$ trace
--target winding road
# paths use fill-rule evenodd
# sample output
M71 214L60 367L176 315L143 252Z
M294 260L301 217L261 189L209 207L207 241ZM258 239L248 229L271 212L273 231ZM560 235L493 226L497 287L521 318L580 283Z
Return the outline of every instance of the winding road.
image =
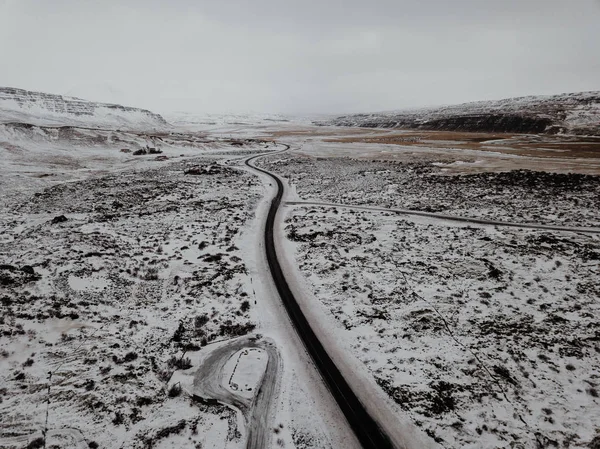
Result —
M313 361L318 371L363 448L374 449L400 448L406 445L397 438L399 429L392 429L381 424L375 417L379 412L360 401L359 396L366 400L362 391L357 395L325 348L302 310L287 281L277 254L274 229L277 215L282 206L298 207L305 206L335 207L377 212L385 212L403 215L426 217L439 220L486 225L593 234L600 234L600 229L542 224L500 221L404 209L387 208L375 206L306 201L295 201L283 202L285 187L283 181L275 174L255 165L257 159L289 151L291 146L283 144L286 149L258 154L237 160L255 172L265 175L275 183L276 191L269 206L264 227L264 242L266 259L272 279L285 309L299 337ZM269 412L279 384L281 360L274 342L254 337L244 337L230 342L218 349L205 360L195 376L193 395L215 399L241 410L247 424L248 436L246 447L250 449L260 449L269 445ZM225 389L222 377L224 364L241 348L261 348L268 353L268 363L254 398L245 398Z
M291 291L276 254L274 235L274 224L284 193L284 185L278 176L254 165L253 160L276 153L271 152L250 157L244 160L245 165L271 178L277 186L277 191L271 202L266 219L264 231L264 239L267 261L275 285L285 308L299 336L313 360L326 385L342 411L363 448L376 449L385 449L394 447L389 437L366 409L352 389L319 340ZM291 149L288 144L281 152Z

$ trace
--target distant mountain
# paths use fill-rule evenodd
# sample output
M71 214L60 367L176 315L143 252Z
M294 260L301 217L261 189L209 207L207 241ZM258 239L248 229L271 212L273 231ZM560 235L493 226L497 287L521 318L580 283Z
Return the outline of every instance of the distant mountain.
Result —
M292 118L277 114L251 113L229 113L197 113L180 111L182 112L173 112L164 114L172 125L191 128L202 126L218 126L241 125L255 125L260 124L283 123L290 122Z
M412 110L340 116L331 120L318 122L319 125L349 126L376 128L397 128L452 131L569 134L600 136L600 92L583 92L546 96L528 96L495 101L482 101L450 106Z
M25 123L41 126L74 126L100 128L138 130L161 129L169 126L163 117L147 110L113 104L93 102L73 97L50 94L0 86L0 123L8 123L12 122Z

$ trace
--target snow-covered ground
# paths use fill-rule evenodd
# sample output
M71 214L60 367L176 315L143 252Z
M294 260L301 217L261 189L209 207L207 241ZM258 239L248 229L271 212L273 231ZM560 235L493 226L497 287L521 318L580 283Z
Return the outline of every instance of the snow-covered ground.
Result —
M600 306L600 240L597 234L583 234L456 223L437 219L400 217L394 213L298 204L288 205L285 226L289 252L293 254L315 305L333 318L331 331L369 371L371 376L413 421L444 448L544 447L587 447L598 439L600 362L597 319ZM313 150L271 156L261 164L290 181L297 200L320 201L435 211L505 221L599 227L600 178L596 176L523 171L453 175L443 171L445 160L374 160L337 157L318 152L319 143L315 142Z
M142 447L174 433L202 447L241 447L235 413L223 406L199 407L166 388L170 376L180 365L183 351L197 350L213 341L252 332L256 324L251 284L237 242L260 194L259 180L248 174L220 167L207 176L185 174L191 167L215 165L216 160L207 157L152 169L127 171L48 187L23 202L12 203L2 216L0 248L3 304L2 331L2 435L34 433L42 429L77 428L87 442L96 441L104 447Z
M350 342L353 353L367 366L375 380L421 428L444 447L531 447L557 444L563 447L585 447L594 438L600 416L598 381L600 361L596 316L600 313L598 271L600 267L600 240L585 235L469 226L405 219L390 214L317 207L289 208L285 233L295 245L297 262L308 286L337 321L336 332L340 340Z
M4 313L0 321L0 447L17 447L40 444L45 429L47 445L90 447L169 447L246 448L246 438L255 434L274 447L318 448L353 446L352 436L292 330L269 281L267 268L259 260L263 255L260 226L270 190L260 178L237 167L227 167L228 161L279 148L268 142L211 137L201 132L145 133L113 129L97 130L75 127L62 129L33 125L7 124L0 126L0 190L0 296ZM240 388L244 398L270 390L269 402L261 407L272 415L246 421L233 403L208 401L192 389L179 388L200 369L207 353L218 345L236 341L239 335L255 336L262 342L260 335L270 336L280 354L278 371L256 387L263 359L230 354L240 364L232 371L214 372L227 389ZM260 432L249 432L249 425L256 424Z
M416 159L410 162L373 160L342 158L331 158L319 157L318 153L308 156L289 155L275 157L264 166L289 178L296 189L301 199L357 205L366 205L410 209L489 219L518 222L560 224L583 227L600 227L600 177L591 175L522 170L493 173L485 171L485 166L481 167L482 173L454 175L448 174L445 169L450 161L438 160L423 161ZM394 153L394 146L387 145L389 153Z
M299 275L290 281L304 290L321 327L326 324L335 358L376 389L369 401L390 409L400 429L421 428L413 434L448 448L591 447L598 442L600 354L598 335L600 248L598 235L476 225L353 209L352 204L421 210L490 219L584 227L600 227L600 181L598 176L547 172L488 170L489 159L482 160L475 173L457 174L464 165L478 162L476 150L429 149L365 143L321 142L336 131L277 116L224 116L203 118L191 113L168 118L174 124L155 131L144 118L119 109L132 122L106 121L102 110L94 108L83 127L70 108L82 106L70 98L61 107L54 96L34 96L44 113L17 102L16 113L6 106L0 126L0 292L0 447L39 447L45 433L47 447L171 447L242 448L249 437L270 447L303 448L356 447L356 442L289 322L268 274L262 243L262 223L273 189L272 181L243 165L244 157L281 148L272 139L292 144L290 152L270 156L257 163L285 178L292 187L284 200L345 203L349 208L287 203L277 249ZM552 159L519 154L531 166ZM344 137L367 134L367 130L341 131Z
M222 114L200 113L183 112L172 112L164 113L163 116L173 125L182 127L193 128L197 127L200 128L212 129L215 127L224 127L228 125L251 127L266 125L281 124L290 122L293 118L277 114L259 114L255 113L239 114Z

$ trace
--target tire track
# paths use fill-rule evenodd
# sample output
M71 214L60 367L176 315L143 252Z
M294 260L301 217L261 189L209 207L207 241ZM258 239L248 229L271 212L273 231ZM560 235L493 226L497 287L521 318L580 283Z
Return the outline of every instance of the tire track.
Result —
M246 336L226 342L213 350L207 358L203 360L194 375L193 390L192 395L194 399L202 401L211 400L217 401L236 408L242 412L248 433L246 445L246 449L263 449L269 447L269 440L271 436L271 408L279 389L281 370L281 364L279 352L275 344L272 340L255 336ZM226 382L224 370L225 365L237 352L247 348L262 349L267 353L268 359L264 374L256 386L256 392L252 398L248 398L230 391L224 386Z
M291 201L284 204L288 206L298 207L305 206L334 207L379 212L387 212L404 215L418 216L450 221L487 225L522 228L554 231L584 233L589 234L600 234L600 229L591 227L573 227L567 226L512 222L482 219L470 217L466 217L414 210L406 209L385 208L374 206L356 205L337 203L302 201Z

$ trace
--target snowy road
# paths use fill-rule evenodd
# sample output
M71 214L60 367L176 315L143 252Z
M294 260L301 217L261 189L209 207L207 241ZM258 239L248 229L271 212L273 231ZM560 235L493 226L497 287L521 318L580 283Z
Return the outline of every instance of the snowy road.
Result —
M250 336L228 341L214 350L202 363L194 375L193 393L196 398L212 399L230 405L241 411L247 425L248 433L246 445L246 449L263 449L268 446L271 427L269 420L272 415L270 411L279 383L281 362L276 345L268 339L261 339L255 336ZM249 397L233 392L225 386L225 365L239 351L248 348L259 348L267 353L267 362L264 373L255 387L255 394Z
M387 212L404 215L408 215L426 217L442 220L477 224L498 226L522 228L581 233L594 234L600 234L600 228L560 226L530 223L525 223L501 221L451 215L429 212L406 209L397 209L360 205L354 205L337 203L302 201L291 201L284 204L290 206L307 206L336 207L350 209L380 212Z
M245 164L249 167L270 177L277 184L277 191L271 203L266 220L264 240L267 259L270 271L281 299L289 316L305 346L312 358L328 388L335 399L361 444L365 448L377 448L381 449L395 447L387 434L365 408L325 349L301 309L289 287L276 253L274 234L273 230L276 216L284 193L284 186L279 177L254 165L253 161L265 155L257 155L246 159ZM285 151L290 148L287 144Z

